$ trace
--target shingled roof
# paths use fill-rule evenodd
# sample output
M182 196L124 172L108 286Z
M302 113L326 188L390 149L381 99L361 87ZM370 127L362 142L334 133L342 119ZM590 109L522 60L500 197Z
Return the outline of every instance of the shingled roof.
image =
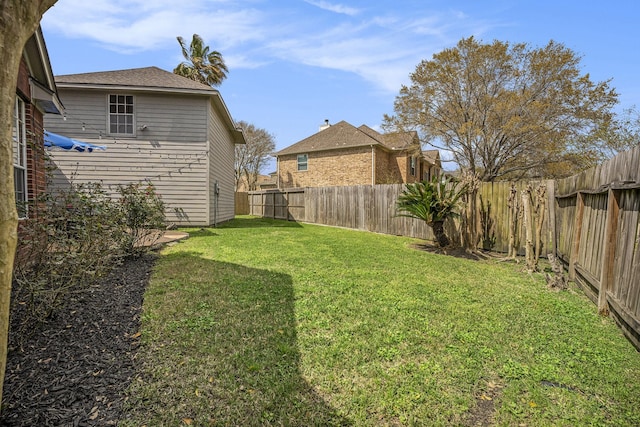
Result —
M372 146L380 146L388 150L406 148L411 144L416 142L417 135L415 132L403 133L381 134L364 124L357 128L345 121L341 121L333 125L320 131L315 134L277 152L277 156L283 155L349 148L353 147Z
M431 163L432 164L438 167L441 167L440 153L437 149L435 150L425 150L422 152L425 159Z
M131 87L164 90L168 89L216 93L217 91L211 87L153 66L149 67L112 71L84 73L82 74L60 75L55 77L56 84L62 87L102 86L107 87Z

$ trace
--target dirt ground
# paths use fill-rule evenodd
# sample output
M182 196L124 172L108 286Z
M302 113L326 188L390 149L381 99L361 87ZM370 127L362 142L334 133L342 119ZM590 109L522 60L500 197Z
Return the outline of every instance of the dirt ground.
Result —
M98 284L86 291L75 295L68 306L34 333L22 348L10 348L8 358L4 387L3 406L0 418L0 426L103 426L116 425L121 415L126 391L135 373L135 359L139 341L140 312L144 293L156 255L150 254L136 259L127 261Z

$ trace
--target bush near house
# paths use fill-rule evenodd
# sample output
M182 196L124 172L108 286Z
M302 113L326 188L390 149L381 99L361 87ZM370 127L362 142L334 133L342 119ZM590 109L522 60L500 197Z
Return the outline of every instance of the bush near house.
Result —
M150 243L164 223L164 206L153 185L136 183L119 187L120 201L113 201L100 183L74 184L67 190L44 194L29 206L29 217L21 222L19 239L13 275L11 335L14 345L28 337L29 332L63 307L70 294L83 291L105 275L125 257L139 255L143 249L140 242Z

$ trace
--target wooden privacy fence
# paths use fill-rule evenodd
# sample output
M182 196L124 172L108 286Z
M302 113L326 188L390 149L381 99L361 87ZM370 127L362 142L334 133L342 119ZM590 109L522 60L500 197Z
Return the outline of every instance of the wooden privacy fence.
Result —
M434 236L430 227L423 221L398 215L395 203L405 187L401 184L372 185L325 187L313 187L249 192L250 215L313 223L361 230L394 235L398 235L433 240ZM513 185L519 194L527 187L528 183L496 182L498 183L482 183L478 192L478 212L476 216L478 224L480 247L505 253L508 249L510 212L507 205L508 196ZM553 229L548 210L544 212L545 218L542 229L542 245L550 252L555 246ZM462 243L462 237L460 221L456 219L445 224L448 236L454 241ZM537 183L546 186L549 200L546 205L553 205L553 181L544 181Z
M514 218L507 204L512 187L520 194L528 185L546 188L546 202L541 231L542 255L554 253L564 262L570 276L598 306L600 312L604 314L610 312L633 344L640 349L640 146L628 152L620 154L602 165L567 179L552 181L507 183L503 182L481 183L478 192L476 217L479 234L479 247L507 253L509 248L509 227ZM395 207L398 196L403 191L403 185L302 188L249 192L250 215L328 225L433 240L432 230L422 221L397 215ZM463 242L460 220L446 223L446 231L453 241ZM525 241L523 226L517 227L520 243Z
M235 192L235 215L246 215L250 214L249 196L247 192Z
M557 220L558 254L568 268L570 278L576 281L590 298L597 304L600 312L604 314L610 312L636 347L640 349L640 229L639 222L640 200L640 145L631 151L621 154L599 166L572 177L557 181L555 210Z

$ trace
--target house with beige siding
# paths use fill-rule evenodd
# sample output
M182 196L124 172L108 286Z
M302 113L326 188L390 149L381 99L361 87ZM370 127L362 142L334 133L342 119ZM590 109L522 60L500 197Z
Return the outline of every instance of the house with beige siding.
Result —
M330 126L327 121L318 132L276 153L277 163L277 188L369 185L418 182L440 174L441 169L440 156L437 150L423 151L416 132L380 133L365 125L356 128L344 120Z
M54 186L65 186L72 182L99 182L115 196L118 185L149 181L154 185L165 203L167 220L180 225L213 225L234 218L234 162L235 144L245 144L243 133L235 124L218 90L156 67L56 76L56 84L66 112L65 117L47 118L44 125L48 131L82 141L107 147L104 152L95 152L89 155L72 151L52 152L51 158L55 166L53 182Z

